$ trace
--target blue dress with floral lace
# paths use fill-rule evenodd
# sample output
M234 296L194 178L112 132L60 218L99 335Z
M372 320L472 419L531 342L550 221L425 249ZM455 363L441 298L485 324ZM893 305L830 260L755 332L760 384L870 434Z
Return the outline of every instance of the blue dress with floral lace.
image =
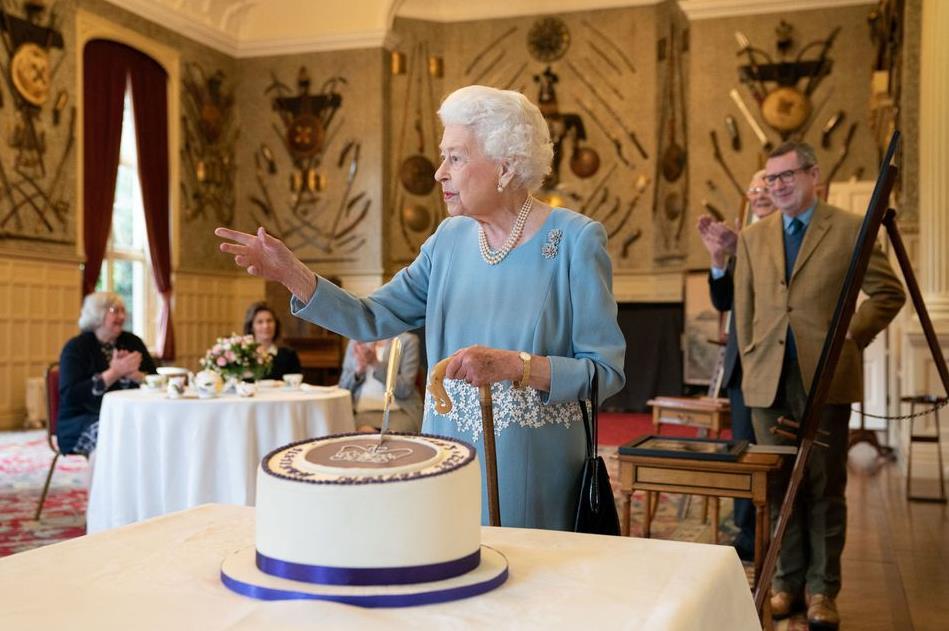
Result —
M490 266L480 257L477 222L467 217L447 218L424 244L416 260L367 298L359 299L321 277L310 302L290 301L293 314L346 336L363 341L385 338L424 326L429 367L460 349L472 345L528 352L549 358L551 370L550 392L513 388L509 381L492 385L502 526L572 530L581 467L585 454L585 440L578 399L589 399L592 373L597 369L601 401L622 388L625 341L616 321L617 306L611 291L611 268L604 227L578 213L558 208L551 211L541 228L497 265ZM478 389L462 382L446 379L445 386L455 406L445 417L435 412L427 396L422 432L463 439L477 446L480 460L484 462ZM482 484L482 523L487 524L487 502Z

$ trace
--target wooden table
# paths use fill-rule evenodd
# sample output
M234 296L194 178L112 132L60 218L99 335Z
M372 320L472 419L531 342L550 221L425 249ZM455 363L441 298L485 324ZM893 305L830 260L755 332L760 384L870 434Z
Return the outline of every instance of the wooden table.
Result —
M628 536L631 496L634 491L646 491L644 530L644 537L649 538L652 515L652 494L658 492L692 494L710 497L726 497L750 499L755 507L756 515L754 558L756 577L760 571L764 553L770 539L770 519L768 509L768 475L781 468L782 456L777 454L746 452L735 462L713 460L619 454L619 482L622 495L622 524ZM713 502L713 540L717 544L718 516L717 502Z
M718 438L722 430L730 428L730 405L728 399L722 398L700 397L658 397L647 401L653 411L653 422L656 434L661 434L661 424L675 424L691 426L706 430L712 438Z

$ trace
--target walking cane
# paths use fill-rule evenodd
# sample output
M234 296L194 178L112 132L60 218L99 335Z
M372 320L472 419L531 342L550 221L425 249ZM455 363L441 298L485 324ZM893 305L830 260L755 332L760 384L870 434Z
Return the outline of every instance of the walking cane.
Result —
M490 383L479 387L483 432L485 444L485 476L487 483L487 493L489 513L489 522L491 526L500 526L499 500L498 481L493 412ZM435 410L440 414L448 414L454 406L444 387L444 374L451 357L442 360L433 367L428 389L433 398Z

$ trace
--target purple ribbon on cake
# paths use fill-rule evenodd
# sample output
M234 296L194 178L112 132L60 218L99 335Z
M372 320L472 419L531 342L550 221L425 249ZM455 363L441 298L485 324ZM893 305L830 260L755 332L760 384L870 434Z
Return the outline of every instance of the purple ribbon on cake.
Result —
M415 593L399 594L319 594L260 586L235 579L222 572L220 576L222 583L231 590L242 595L265 601L284 600L320 600L371 608L382 607L404 607L442 603L475 596L488 592L504 583L509 576L506 567L501 573L483 582L455 587Z
M400 585L440 581L462 575L478 567L481 559L480 548L471 554L451 561L426 565L380 568L349 568L329 566L312 565L285 561L269 557L256 550L256 567L268 575L309 583L329 585Z

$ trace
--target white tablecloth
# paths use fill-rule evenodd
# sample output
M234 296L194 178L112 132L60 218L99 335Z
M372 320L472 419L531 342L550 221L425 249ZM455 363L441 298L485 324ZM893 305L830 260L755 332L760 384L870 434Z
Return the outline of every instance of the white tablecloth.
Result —
M732 631L759 629L752 597L737 555L731 547L647 539L611 537L510 528L482 528L482 542L504 552L510 563L510 576L506 583L488 594L450 603L398 609L368 609L317 601L262 602L234 594L219 582L220 563L227 553L254 542L254 508L214 505L198 508L0 559L0 629L193 629L197 630L264 629L569 629L588 631L596 629L630 629L654 631L726 629Z
M255 505L256 471L262 457L279 446L310 437L354 431L350 391L335 388L327 391L288 391L280 389L261 390L254 398L240 398L233 394L203 401L195 398L168 400L163 394L137 390L111 392L104 396L87 513L87 531L91 533L210 502L247 505Z

